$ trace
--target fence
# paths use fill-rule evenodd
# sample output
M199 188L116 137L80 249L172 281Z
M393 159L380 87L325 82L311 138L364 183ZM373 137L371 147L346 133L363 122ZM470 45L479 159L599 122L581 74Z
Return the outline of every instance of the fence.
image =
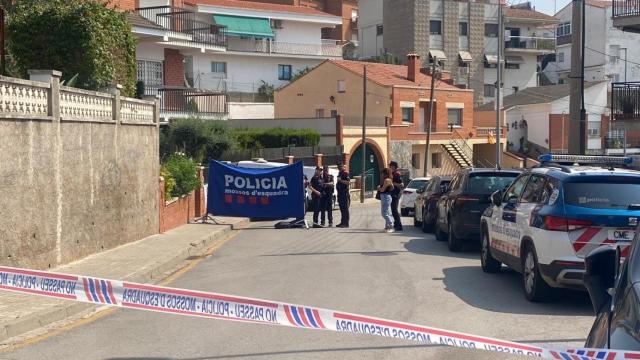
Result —
M612 14L614 18L617 17L627 16L640 15L640 0L613 0Z
M630 82L626 83L612 83L611 102L611 117L612 123L621 120L640 120L640 82Z

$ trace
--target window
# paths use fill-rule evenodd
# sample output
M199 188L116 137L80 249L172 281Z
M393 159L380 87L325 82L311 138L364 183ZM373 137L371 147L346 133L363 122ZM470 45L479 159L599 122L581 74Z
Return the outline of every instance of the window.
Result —
M279 64L278 67L278 79L281 80L291 80L292 69L292 65L285 65Z
M541 201L541 203L545 204L549 203L549 201L552 197L553 191L559 188L559 183L557 179L551 178L547 178L546 182L544 186ZM557 200L557 195L556 198Z
M523 190L527 180L529 176L528 175L524 175L517 178L505 193L503 199L504 202L506 203L509 198L514 197L519 198Z
M621 49L619 45L610 45L609 50L609 61L614 64L617 63L620 57L620 49Z
M478 173L471 172L466 186L466 191L469 193L482 195L483 194L489 195L498 190L502 190L511 184L515 178L520 174L516 173L511 173L505 172L497 174L492 172L476 172Z
M376 28L376 35L378 36L382 36L383 34L383 25L377 25Z
M485 26L485 36L488 37L498 37L498 32L499 32L498 28L498 24L494 24L486 23Z
M494 97L495 95L495 86L492 84L485 84L484 87L484 96L487 97Z
M148 86L159 86L163 85L163 62L161 61L141 60L137 60L137 79L144 82Z
M462 125L462 110L464 109L447 109L448 115L448 125L451 126L456 126L458 127Z
M336 110L331 110L331 116L332 118L336 118L338 115L338 111Z
M358 10L356 9L352 9L351 12L351 18L352 22L356 22L358 18Z
M442 22L439 20L431 20L430 23L430 34L433 35L441 35L442 33Z
M636 204L640 203L640 184L636 178L626 177L611 177L607 176L597 180L583 180L564 184L564 199L566 204L588 208L603 209L622 209L626 210L630 204Z
M226 74L226 62L211 62L211 72L214 73L219 73Z
M338 93L342 93L346 92L346 81L344 80L338 80L337 83L337 91Z
M441 168L442 166L442 153L432 153L431 156L431 167L434 168Z
M459 22L459 36L468 36L468 23L466 22Z
M321 109L316 109L315 112L315 117L318 118L324 118L324 109L320 108Z
M518 69L520 68L520 64L510 63L507 62L505 66L506 69Z
M558 62L560 63L564 62L564 52L560 52L557 54Z
M600 135L600 122L594 121L589 121L588 124L588 136L591 137L599 137Z
M558 25L556 32L557 37L559 37L566 36L571 34L571 24L570 22L566 22Z
M527 184L524 190L522 195L521 202L526 203L540 203L543 198L543 190L545 182L544 177L537 175L531 175L530 179Z
M403 107L402 110L402 121L404 122L413 123L413 116L414 108L410 107Z
M420 154L418 153L413 153L411 159L412 167L418 169L420 168ZM412 183L408 184L411 185L411 184ZM413 181L412 182L413 184Z

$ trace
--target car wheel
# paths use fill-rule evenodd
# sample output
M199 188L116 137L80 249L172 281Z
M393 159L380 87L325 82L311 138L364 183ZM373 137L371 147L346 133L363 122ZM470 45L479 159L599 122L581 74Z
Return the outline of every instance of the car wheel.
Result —
M440 241L444 241L443 242L448 240L447 234L443 231L442 230L439 225L436 224L435 226L436 226L435 236L436 240Z
M490 247L489 236L487 230L482 230L481 241L481 266L483 271L487 273L496 273L500 271L502 263L491 256Z
M462 240L455 236L453 229L453 225L451 220L449 220L448 225L448 246L450 251L453 252L458 252L462 251L463 245L463 244Z
M401 216L408 216L409 212L408 209L401 209Z
M551 288L540 275L537 257L534 246L530 244L526 244L522 256L522 268L523 284L526 298L530 301L535 302L541 302L547 300L549 297L551 292Z
M427 214L423 212L422 219L423 219L422 224L422 230L424 233L428 233L433 232L434 223L430 223L426 220L427 218Z

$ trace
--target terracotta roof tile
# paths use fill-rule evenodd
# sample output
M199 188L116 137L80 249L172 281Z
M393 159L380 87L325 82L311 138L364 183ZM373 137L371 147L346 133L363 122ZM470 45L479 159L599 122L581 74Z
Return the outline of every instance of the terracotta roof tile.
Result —
M407 79L408 70L407 66L401 65L394 65L356 61L344 60L327 60L330 62L363 77L364 73L364 65L367 65L367 77L372 81L383 86L415 86L430 87L431 76L420 73L417 76L417 81L413 82ZM436 87L439 89L459 89L458 87L439 81Z
M526 19L541 20L546 20L556 22L559 20L554 17L531 9L522 9L506 7L504 10L504 16L508 18Z
M132 12L126 12L125 14L126 18L132 26L139 27L154 29L161 30L166 30L163 27L147 19L136 13Z
M231 0L192 0L197 5L205 5L241 9L263 11L267 11L308 15L335 17L334 15L317 10L309 7L267 3L262 3L249 1Z
M586 0L586 4L592 6L602 8L611 7L612 5L612 1L610 0Z

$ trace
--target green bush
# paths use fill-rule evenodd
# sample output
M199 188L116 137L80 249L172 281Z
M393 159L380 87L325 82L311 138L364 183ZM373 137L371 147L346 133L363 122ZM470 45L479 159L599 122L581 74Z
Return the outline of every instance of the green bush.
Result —
M164 165L162 167L161 165L160 177L161 175L164 179L164 188L165 192L164 197L165 201L171 200L173 196L173 192L176 185L176 182L172 175L167 169Z
M28 69L53 69L62 71L64 80L68 80L77 74L77 86L84 89L98 90L115 83L123 84L123 93L128 96L135 96L136 61L135 57L137 41L124 14L108 7L105 0L20 0L11 8L7 18L7 46L19 75L26 78Z
M192 159L185 155L179 154L173 154L168 157L163 164L162 167L166 173L170 174L170 177L174 179L175 185L170 194L175 197L178 197L186 195L190 193L195 189L200 186L200 180L197 173L197 164Z
M238 129L234 130L234 139L238 147L242 149L276 148L281 147L286 147L290 145L301 146L318 146L320 139L320 134L316 130L308 129L287 129L279 128L259 129Z
M205 162L209 159L218 159L226 151L233 147L232 135L227 123L224 121L205 120L197 118L188 118L175 120L171 122L168 129L161 134L160 141L161 155L163 158L174 152L181 152L186 154L199 163Z

